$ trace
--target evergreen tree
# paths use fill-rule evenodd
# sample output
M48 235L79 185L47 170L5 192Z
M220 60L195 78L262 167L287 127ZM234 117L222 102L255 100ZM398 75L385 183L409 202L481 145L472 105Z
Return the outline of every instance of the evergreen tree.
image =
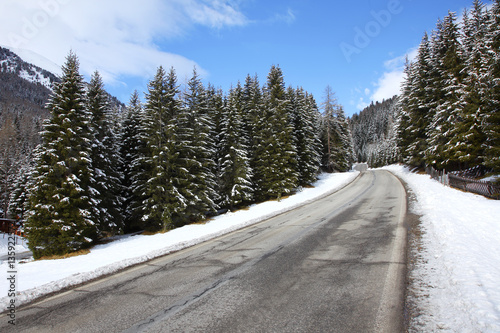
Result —
M434 81L437 77L432 60L429 40L427 34L425 34L419 47L417 59L413 66L411 74L413 76L410 81L409 93L407 106L407 110L409 117L406 130L408 136L407 140L411 142L406 149L407 163L414 167L423 167L425 164L425 152L428 147L428 130L434 114L436 104L434 101Z
M104 233L111 235L123 231L123 216L121 212L120 181L120 175L118 170L119 164L119 158L117 148L116 135L114 132L113 119L116 118L112 113L107 93L104 89L104 85L100 75L97 71L92 76L88 89L86 98L87 108L91 118L90 127L93 135L92 140L91 155L93 175L91 179L91 185L95 192L93 199L93 206L95 209L97 227L101 237Z
M182 223L181 217L187 207L186 201L180 191L187 186L188 171L180 167L178 147L177 118L180 112L180 103L176 96L178 92L176 75L172 68L168 75L160 65L153 80L149 82L141 133L142 147L143 151L138 161L136 170L140 170L135 177L133 185L136 195L140 199L136 214L141 215L141 227L147 230L156 231L174 228Z
M316 180L320 165L321 160L320 156L321 150L318 125L319 119L319 112L313 97L305 92L302 88L295 89L289 88L288 91L293 121L293 143L297 150L297 172L299 175L299 185L303 186L308 185Z
M402 84L401 95L398 101L398 110L396 123L397 125L396 131L397 143L400 151L402 162L409 163L411 156L410 151L408 148L412 142L412 137L411 132L407 130L411 124L410 118L411 114L410 103L410 96L414 78L414 66L406 58L405 71L404 69L405 78ZM360 161L358 157L358 161Z
M250 159L250 168L253 172L252 183L252 187L258 198L263 191L260 187L261 183L259 178L261 173L259 172L265 170L259 167L261 160L259 153L262 149L260 147L261 142L259 138L265 136L265 129L267 126L265 119L264 104L262 93L257 76L253 77L247 75L243 89L242 103L243 123L243 131L248 151L248 156Z
M322 164L324 169L329 172L338 172L348 170L353 160L353 152L352 139L348 123L343 110L342 106L338 105L335 95L330 86L325 87L325 99L323 105L323 147L324 147Z
M488 67L487 61L489 52L485 42L486 34L486 27L483 23L486 19L484 10L484 6L480 1L476 0L471 13L473 17L469 18L467 12L464 15L464 26L465 70L467 74L464 80L465 86L464 93L460 96L462 101L461 108L458 113L458 120L452 131L450 143L448 150L453 157L460 163L463 168L470 168L481 164L484 157L483 144L485 140L485 136L482 124L486 101L486 90L489 80L487 77Z
M500 172L500 78L500 0L495 0L488 19L485 23L487 26L486 40L488 47L490 56L488 59L487 72L483 82L487 82L486 99L486 103L482 121L486 139L483 145L485 155L484 158L484 164L488 167L493 168L496 172Z
M432 121L429 127L430 133L426 159L439 168L456 168L458 161L451 149L451 143L454 133L454 129L457 124L459 116L458 112L462 106L460 97L464 92L464 87L463 83L464 75L463 71L464 65L462 47L459 41L459 33L455 13L450 12L443 22L438 25L437 37L434 42L435 62L441 81L437 83L439 94L439 101Z
M221 175L222 205L231 209L243 204L252 202L253 197L253 192L251 180L252 176L244 132L243 126L242 101L242 96L243 92L240 83L236 87L230 91L224 114L222 131L220 136L221 148Z
M90 117L85 106L85 94L83 77L79 73L79 63L75 54L70 53L65 64L62 68L62 75L61 82L55 85L53 94L47 106L51 114L51 119L45 123L44 130L42 134L44 142L37 160L37 165L34 177L34 186L30 196L30 210L26 225L26 234L28 238L30 248L35 258L47 255L62 254L90 246L98 237L98 230L95 219L94 208L92 204L96 190L91 188L91 145L92 139L89 124Z
M336 124L335 135L334 141L338 147L337 154L334 158L337 162L339 170L343 172L348 171L354 159L353 155L353 151L352 138L349 126L342 106L340 106L337 112L336 117Z
M291 193L298 183L298 175L296 171L297 158L296 154L296 150L293 144L293 127L291 121L291 117L287 111L288 100L286 94L282 71L279 67L272 66L268 75L267 82L264 92L264 113L257 126L256 138L258 142L255 152L259 159L258 163L255 170L258 190L258 197L263 200L271 198L276 198L280 199L282 195Z
M421 151L425 147L424 160L425 164L454 170L467 168L481 164L498 169L499 107L498 89L499 65L499 1L495 2L491 10L487 10L481 0L474 0L472 11L464 13L463 22L460 29L456 22L455 14L451 13L442 21L438 21L437 28L430 42L422 41L417 62L406 67L407 75L400 100L401 108L400 116L397 120L399 124L399 143L405 162L415 166L423 166ZM426 131L422 131L422 124L427 124Z
M214 148L212 152L213 167L211 171L215 176L214 191L218 194L214 200L214 202L218 207L222 207L224 198L222 194L224 185L222 179L222 164L223 150L222 137L224 123L226 103L226 99L221 89L216 90L213 86L209 84L206 91L207 92L208 108L208 113L213 125L211 129L210 136L211 138L215 138L214 143Z
M219 197L215 190L215 176L213 173L215 161L212 159L215 154L215 146L214 139L211 135L213 127L213 123L208 108L208 101L206 91L195 69L194 68L192 78L188 81L187 90L184 94L182 111L179 125L181 133L180 139L182 142L180 153L183 165L183 169L188 173L189 179L185 187L182 188L182 194L186 200L187 207L184 212L184 220L187 222L197 221L203 219L207 213L214 212L218 209L215 203Z
M30 154L26 160L22 163L18 173L12 184L13 190L10 196L10 198L7 212L7 216L14 218L24 218L26 212L29 208L29 191L32 186L33 188L33 175L34 167L32 160L34 154Z
M123 198L122 209L124 216L124 232L132 231L140 226L139 217L135 216L133 207L138 207L138 200L133 189L133 181L135 173L134 164L138 161L141 156L141 134L140 129L142 125L143 113L142 105L139 98L138 92L135 90L130 99L129 104L124 113L122 123L122 131L120 135L121 143L119 150L121 163L120 172L122 177L121 182L121 187L122 191L121 196Z

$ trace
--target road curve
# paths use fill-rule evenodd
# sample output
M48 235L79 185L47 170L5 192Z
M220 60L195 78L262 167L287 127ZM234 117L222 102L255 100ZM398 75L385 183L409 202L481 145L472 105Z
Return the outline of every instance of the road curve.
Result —
M125 270L120 273L76 288L19 309L16 314L17 326L9 327L5 316L0 323L0 332L265 332L403 332L403 305L406 237L404 223L406 208L406 194L400 181L389 172L376 170L362 173L352 184L337 192L313 203L246 228L185 250Z

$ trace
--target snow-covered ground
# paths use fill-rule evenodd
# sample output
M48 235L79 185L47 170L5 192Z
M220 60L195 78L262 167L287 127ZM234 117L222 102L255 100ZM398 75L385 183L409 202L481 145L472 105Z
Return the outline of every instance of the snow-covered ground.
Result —
M0 233L0 257L7 255L8 251L9 241L9 235L4 233ZM26 240L21 237L16 236L15 239L15 252L18 253L29 251L28 247L27 246ZM12 244L12 239L10 241Z
M269 218L312 201L345 186L357 177L358 171L348 173L326 174L321 175L320 180L315 183L313 188L306 188L294 195L280 201L271 201L253 205L247 210L243 210L218 216L206 224L188 225L163 234L148 236L138 235L120 237L110 243L94 247L89 254L65 259L34 261L17 265L16 286L17 293L16 304L19 305L42 295L84 282L103 275L115 272L123 268L194 245ZM7 294L9 287L9 281L3 276L0 280L0 290L4 297L0 298L0 309L5 309L9 301ZM0 266L0 273L9 271L8 262L4 261ZM6 254L6 246L2 246L0 256Z
M422 313L412 321L411 326L413 332L500 332L500 201L489 200L481 196L446 187L424 175L413 174L401 166L384 167L403 179L415 194L417 203L411 208L415 214L421 215L422 241L423 247L419 254L415 269L410 273L414 283L413 287L418 297L417 304Z
M490 200L480 196L446 187L424 175L413 174L401 166L384 167L403 179L415 195L416 201L411 210L421 216L422 248L415 268L412 272L413 288L418 297L417 302L422 313L411 322L413 332L500 332L500 201ZM257 222L298 206L342 187L358 176L358 172L341 174L323 175L313 188L307 189L280 202L275 201L254 205L250 209L218 216L205 225L190 225L162 234L151 236L124 236L111 243L97 246L87 255L59 260L36 261L17 265L18 272L17 276L18 304L50 292L62 289L149 259L190 246ZM7 290L7 279L0 278L0 290ZM5 297L0 299L0 306L4 309L9 299ZM0 271L7 272L7 262L0 264ZM0 246L0 256L7 249Z

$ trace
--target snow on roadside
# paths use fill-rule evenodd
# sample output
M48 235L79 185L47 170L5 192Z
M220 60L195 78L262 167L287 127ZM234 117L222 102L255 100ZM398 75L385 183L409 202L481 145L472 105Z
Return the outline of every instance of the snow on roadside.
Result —
M148 236L139 235L119 237L116 241L94 247L89 254L65 259L35 261L17 265L17 287L16 306L25 303L43 295L96 278L100 276L112 273L129 266L143 262L159 256L183 249L264 220L318 199L343 187L351 182L358 176L359 172L322 174L319 180L314 184L315 188L307 188L296 194L280 201L271 201L253 205L247 210L227 213L216 217L205 225L188 225L163 234ZM0 278L0 292L5 295L8 288L8 282L6 278ZM0 301L0 308L5 309L10 299L4 296ZM7 272L7 262L3 262L0 266L0 271Z
M9 239L9 235L4 233L0 233L0 257L7 254L8 253ZM29 250L26 244L26 240L22 237L16 236L15 239L16 244L15 247L15 252L18 253L29 251Z
M417 201L413 209L416 214L421 215L422 239L423 248L411 276L415 281L413 286L417 294L417 304L422 314L413 319L410 327L412 331L425 332L500 332L500 201L490 200L478 195L462 192L442 185L428 176L410 173L408 169L401 166L395 165L383 168L390 171L404 180L415 194Z

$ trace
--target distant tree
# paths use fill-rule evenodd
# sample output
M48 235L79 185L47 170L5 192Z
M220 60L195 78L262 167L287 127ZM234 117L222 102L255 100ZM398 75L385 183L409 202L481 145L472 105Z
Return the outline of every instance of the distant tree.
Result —
M6 216L13 218L26 218L26 212L29 208L29 196L30 190L33 186L33 173L34 169L33 156L29 155L23 162L20 166L17 175L12 183L12 187L13 189L9 199L8 209L6 210L7 214Z
M324 169L329 172L339 172L348 170L354 158L351 132L346 118L342 106L338 104L334 93L330 86L325 87L325 94L324 101L322 105L323 109L323 160L322 164Z
M95 218L95 212L92 201L96 192L91 186L92 171L91 150L92 134L89 124L90 116L85 106L85 94L83 77L79 73L79 64L76 55L71 52L68 56L65 64L62 68L62 75L61 82L54 87L54 92L47 106L51 113L51 118L44 126L43 137L44 141L37 159L37 165L34 176L34 186L30 196L30 210L26 225L26 232L31 250L35 258L47 255L62 254L88 247L98 238L98 230Z
M329 172L333 172L335 169L334 151L336 150L333 140L333 131L335 130L336 126L335 116L336 110L339 106L334 92L329 85L325 89L324 98L324 102L322 103L323 113L323 125L324 131L323 138L323 147L324 147L322 163L324 169Z
M336 156L334 158L337 162L338 167L339 171L343 172L348 171L354 159L353 154L353 150L352 137L348 123L342 106L341 105L337 111L336 120L336 125L334 141L338 147Z

